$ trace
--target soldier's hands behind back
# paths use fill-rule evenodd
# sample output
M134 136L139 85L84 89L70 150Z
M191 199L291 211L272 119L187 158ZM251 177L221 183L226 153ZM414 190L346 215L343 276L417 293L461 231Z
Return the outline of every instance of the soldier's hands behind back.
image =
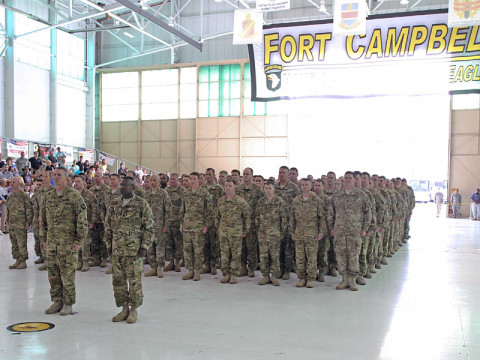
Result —
M140 248L137 254L138 259L139 258L143 258L146 257L147 252L146 250L142 248L141 250Z

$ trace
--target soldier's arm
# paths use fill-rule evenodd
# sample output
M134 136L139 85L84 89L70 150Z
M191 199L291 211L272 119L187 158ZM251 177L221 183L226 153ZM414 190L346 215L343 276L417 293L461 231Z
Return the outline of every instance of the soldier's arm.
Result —
M367 232L369 227L371 223L371 212L369 204L367 201L367 199L366 198L363 202L362 209L363 215L362 232Z
M76 214L76 237L74 240L74 245L81 246L85 243L87 236L88 231L87 212L87 208L83 198L79 195L75 205L77 206L75 210Z
M26 222L27 226L28 226L32 225L33 221L33 205L31 200L30 197L27 196L25 199L25 204L26 218Z
M139 250L144 249L146 252L152 243L154 238L154 223L152 211L150 207L145 200L142 210L142 224L143 234L142 239Z
M324 238L328 236L328 232L326 222L326 216L324 212L322 201L319 199L317 202L317 213L319 225L318 233L323 235Z
M169 227L172 220L172 206L170 197L169 197L167 193L165 196L164 203L164 227Z
M104 241L108 250L109 254L111 253L113 236L111 225L112 210L112 206L108 208L106 217L105 221L104 240Z
M289 223L288 230L292 236L294 235L296 226L295 215L294 209L294 205L293 203L290 210L289 219Z
M180 228L183 228L185 213L185 202L183 197L182 196L181 201L179 215L180 224Z
M245 235L249 233L251 228L251 210L247 202L245 201L244 200L243 209L243 223L244 233Z
M335 219L335 209L333 199L331 196L328 207L327 220L327 224L330 231L331 233L334 229ZM330 236L331 234L332 233L328 234Z
M42 241L46 241L47 229L48 229L47 225L46 214L46 203L44 200L43 205L43 206L39 208L39 231L40 237Z
M204 226L208 228L212 227L214 224L213 202L212 196L206 191L207 196L206 196L204 204L205 208L204 215Z
M288 221L287 212L286 207L284 202L282 200L281 205L280 211L281 227L281 233L283 237L287 237Z

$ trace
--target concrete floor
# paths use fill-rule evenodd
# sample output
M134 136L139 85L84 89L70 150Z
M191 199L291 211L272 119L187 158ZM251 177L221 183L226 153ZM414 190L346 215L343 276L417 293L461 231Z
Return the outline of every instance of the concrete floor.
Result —
M64 317L44 314L44 310L50 305L49 288L46 272L38 272L31 257L26 270L7 270L11 263L9 235L0 235L0 327L4 333L0 338L0 359L73 359L327 359L397 359L402 360L423 359L480 359L480 295L478 275L480 271L480 223L464 219L436 218L434 204L418 204L412 221L411 240L370 280L356 292L334 290L339 278L328 277L325 283L316 283L313 289L295 288L296 276L276 287L256 285L261 277L258 271L256 278L240 277L237 285L219 284L220 276L204 275L199 282L181 280L182 273L168 272L163 279L143 278L145 299L136 324L112 323L110 318L119 311L114 304L111 277L98 267L86 273L77 273L77 304L73 307L78 314ZM54 323L56 328L44 332L15 334L6 329L10 324L42 321ZM33 239L29 234L29 251L33 255Z

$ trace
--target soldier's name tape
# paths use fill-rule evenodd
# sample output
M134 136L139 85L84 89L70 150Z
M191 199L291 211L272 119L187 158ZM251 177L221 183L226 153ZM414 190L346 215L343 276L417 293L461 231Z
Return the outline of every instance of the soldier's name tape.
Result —
M38 332L47 330L51 329L55 327L55 325L51 323L41 322L25 322L21 323L13 324L7 327L7 330L14 332Z

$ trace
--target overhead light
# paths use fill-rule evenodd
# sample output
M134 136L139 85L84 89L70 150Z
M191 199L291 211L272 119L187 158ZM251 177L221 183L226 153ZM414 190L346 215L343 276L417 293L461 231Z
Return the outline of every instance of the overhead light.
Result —
M119 24L120 26L120 21L116 19L114 20L114 24L118 26Z
M174 23L173 17L170 17L169 20L168 25L172 27L174 27L175 24Z
M219 3L223 1L224 0L215 0L215 2Z
M325 1L321 0L323 1L320 1L320 5L318 9L319 12L326 12L326 10Z
M134 38L134 35L131 34L125 31L126 32L123 32L124 35L130 38Z
M148 10L148 5L146 0L140 0L139 3L140 5L142 10Z
M402 5L408 5L409 4L409 0L401 0L400 3Z

